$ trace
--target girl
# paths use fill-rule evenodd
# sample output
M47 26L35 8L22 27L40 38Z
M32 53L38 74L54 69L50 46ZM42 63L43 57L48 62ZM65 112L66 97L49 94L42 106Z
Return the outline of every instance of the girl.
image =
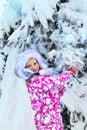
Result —
M66 89L65 90L64 84L68 81L70 80L70 73L67 71L62 73L58 75L53 75L53 72L51 68L47 68L47 65L44 63L43 63L41 55L37 52L33 50L28 50L24 52L17 57L16 69L15 70L17 76L25 80L26 82L27 87L29 95L30 95L31 106L34 111L36 111L34 118L35 125L37 130L63 130L62 125L62 120L60 112L61 112L60 105L60 99L63 95Z

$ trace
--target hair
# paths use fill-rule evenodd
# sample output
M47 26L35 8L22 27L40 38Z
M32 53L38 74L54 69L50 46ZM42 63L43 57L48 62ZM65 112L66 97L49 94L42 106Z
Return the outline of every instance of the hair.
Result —
M30 70L26 68L25 67L27 62L29 58L35 58L38 62L41 70L42 69L47 69L47 65L43 62L43 58L42 57L37 51L33 50L26 50L26 51L22 53L17 56L16 63L15 72L17 76L21 78L26 80L26 78L27 80L29 75L28 74L28 73L32 73L30 74L34 73Z

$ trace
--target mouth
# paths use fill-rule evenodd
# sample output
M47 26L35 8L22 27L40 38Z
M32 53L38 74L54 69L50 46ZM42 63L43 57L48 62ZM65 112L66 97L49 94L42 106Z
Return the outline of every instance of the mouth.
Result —
M40 71L37 70L33 70L37 73Z

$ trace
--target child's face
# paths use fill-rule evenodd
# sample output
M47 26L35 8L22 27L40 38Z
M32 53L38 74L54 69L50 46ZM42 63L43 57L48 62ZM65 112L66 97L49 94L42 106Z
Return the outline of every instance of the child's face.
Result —
M37 73L39 72L40 68L38 61L34 58L30 58L27 62L26 64L26 68L28 68L33 71Z

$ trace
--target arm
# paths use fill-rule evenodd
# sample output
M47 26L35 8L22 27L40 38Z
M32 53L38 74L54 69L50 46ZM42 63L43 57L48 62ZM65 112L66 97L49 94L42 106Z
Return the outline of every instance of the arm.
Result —
M54 79L55 83L55 87L54 85L55 88L53 89L57 89L61 97L62 95L63 97L64 92L66 91L65 84L66 83L70 80L71 75L70 72L66 71L67 72L64 72L55 76L53 76L55 80Z
M48 75L42 76L41 85L42 83L41 87L42 85L42 91L45 92L59 93L60 95L64 95L63 94L66 89L64 85L64 84L70 80L70 74L67 70L66 72L56 75Z
M70 72L66 71L62 73L57 75L56 78L56 80L60 81L61 84L69 81L70 80L70 76L71 76Z

